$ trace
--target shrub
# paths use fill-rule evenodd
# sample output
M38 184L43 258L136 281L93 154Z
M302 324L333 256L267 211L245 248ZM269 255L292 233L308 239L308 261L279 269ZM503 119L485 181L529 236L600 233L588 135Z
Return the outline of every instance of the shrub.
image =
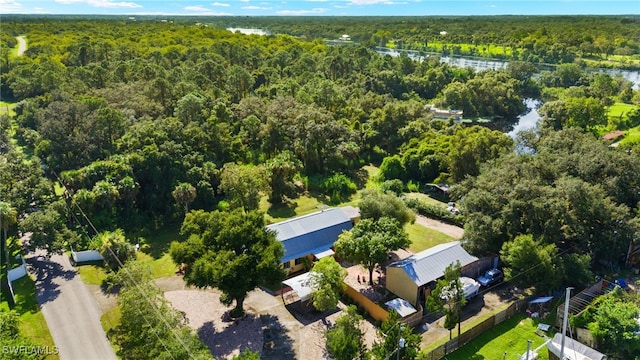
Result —
M384 192L392 192L398 195L402 193L404 189L404 184L401 180L397 179L392 179L394 180L385 180L381 186L381 190Z
M408 207L413 209L422 215L440 220L444 222L459 226L464 226L464 216L460 215L456 215L444 208L437 206L430 205L421 201L417 199L411 198L405 198L403 199Z
M356 184L344 174L334 174L324 180L322 184L321 189L324 194L329 196L332 203L340 202L348 199L351 195L356 193L357 189Z

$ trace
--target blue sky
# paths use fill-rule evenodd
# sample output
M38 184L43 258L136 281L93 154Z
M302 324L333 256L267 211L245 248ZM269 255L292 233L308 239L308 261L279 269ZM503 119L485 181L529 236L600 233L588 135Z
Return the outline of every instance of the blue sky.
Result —
M329 16L343 16L378 15L383 16L406 15L426 16L433 15L607 15L640 14L640 0L555 0L551 1L499 0L450 0L446 1L422 0L212 0L207 1L189 0L168 0L164 1L152 0L0 0L0 14L16 13L33 14L118 14L141 15L224 15L261 16L268 15L291 16L306 15Z

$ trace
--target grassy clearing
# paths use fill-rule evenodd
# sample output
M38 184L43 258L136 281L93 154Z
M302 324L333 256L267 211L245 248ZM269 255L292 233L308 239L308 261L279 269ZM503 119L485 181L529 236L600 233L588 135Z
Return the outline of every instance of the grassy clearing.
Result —
M404 195L408 198L414 198L419 200L427 204L434 206L438 206L443 208L447 208L447 203L443 202L423 193L418 193L414 192L412 193L408 193Z
M149 255L154 259L160 259L166 254L172 241L176 240L180 241L185 240L184 236L180 235L180 224L174 224L172 225L168 225L154 233L146 237L141 249L145 253Z
M317 198L306 195L290 200L288 203L279 205L273 205L268 202L267 195L261 199L259 210L266 213L265 218L267 223L272 223L281 221L291 217L303 215L318 211L320 206L322 204Z
M429 51L442 52L444 47L450 51L455 47L460 48L461 53L467 56L472 55L484 57L491 57L512 56L513 52L512 48L508 46L503 47L503 46L492 44L480 44L476 45L469 43L456 43L434 42L433 41L428 43Z
M620 142L621 145L627 145L636 144L640 143L640 126L637 126L626 131L626 135Z
M55 345L48 328L47 324L36 300L36 290L34 281L30 276L26 276L12 283L13 288L16 296L16 305L14 309L18 314L20 318L20 333L31 340L34 344L52 349ZM0 309L4 310L8 310L8 304L4 301L0 303ZM59 359L59 355L49 355L43 358L49 360Z
M141 252L139 252L137 257L138 261L148 264L151 270L152 278L156 279L157 278L174 276L178 270L178 266L174 263L170 256L168 252L165 252L163 256L157 259L155 259L149 255Z
M14 113L14 109L16 105L16 103L11 103L3 101L0 101L0 115L7 113L8 113L9 116L13 117Z
M314 194L308 194L302 195L294 199L290 199L286 204L273 205L268 202L268 196L263 196L260 201L259 210L267 214L265 218L267 223L273 223L285 220L289 218L304 215L318 211L324 206L336 207L349 205L356 206L360 198L359 191L346 201L336 204L328 205L321 197ZM378 188L379 184L375 180L379 172L379 168L372 165L366 165L361 168L367 172L367 181L364 188Z
M102 325L103 330L108 334L112 330L116 328L120 323L121 314L121 310L120 306L118 306L102 314L100 321Z
M108 338L111 339L114 330L120 325L121 315L120 306L118 306L106 312L101 316L100 321L103 329L107 335ZM119 347L111 340L110 343L117 355Z
M632 104L617 102L615 104L611 105L608 109L607 115L609 119L620 119L624 118L627 113L639 107Z
M410 250L415 253L416 253L440 244L456 240L456 239L438 231L427 228L419 224L415 223L405 225L405 229L409 235L411 242Z
M485 332L461 348L443 358L448 360L477 359L501 359L506 353L506 358L510 359L526 352L527 346L527 340L532 340L531 349L534 349L543 344L546 339L536 334L537 323L534 319L528 318L523 315L517 315ZM538 360L548 360L548 353L545 347L538 352Z
M82 281L86 284L97 285L102 285L103 281L107 276L107 271L103 266L90 264L87 264L76 267Z

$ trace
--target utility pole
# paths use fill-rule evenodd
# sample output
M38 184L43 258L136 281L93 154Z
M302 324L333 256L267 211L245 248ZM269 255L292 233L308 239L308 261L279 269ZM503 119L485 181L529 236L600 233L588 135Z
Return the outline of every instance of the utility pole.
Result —
M563 318L562 336L560 354L560 360L564 360L564 354L566 335L567 328L569 315L568 313L569 311L570 293L572 288L570 287L566 288L565 302Z

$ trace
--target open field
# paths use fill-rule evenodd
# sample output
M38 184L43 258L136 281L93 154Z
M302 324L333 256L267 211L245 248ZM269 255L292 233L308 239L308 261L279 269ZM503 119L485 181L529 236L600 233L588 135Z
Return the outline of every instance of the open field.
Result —
M626 131L626 135L620 142L621 145L633 144L637 144L640 143L640 126L637 126Z
M607 115L609 119L617 119L624 118L628 112L637 108L638 108L638 106L631 104L616 102L616 103L608 108L608 112Z

